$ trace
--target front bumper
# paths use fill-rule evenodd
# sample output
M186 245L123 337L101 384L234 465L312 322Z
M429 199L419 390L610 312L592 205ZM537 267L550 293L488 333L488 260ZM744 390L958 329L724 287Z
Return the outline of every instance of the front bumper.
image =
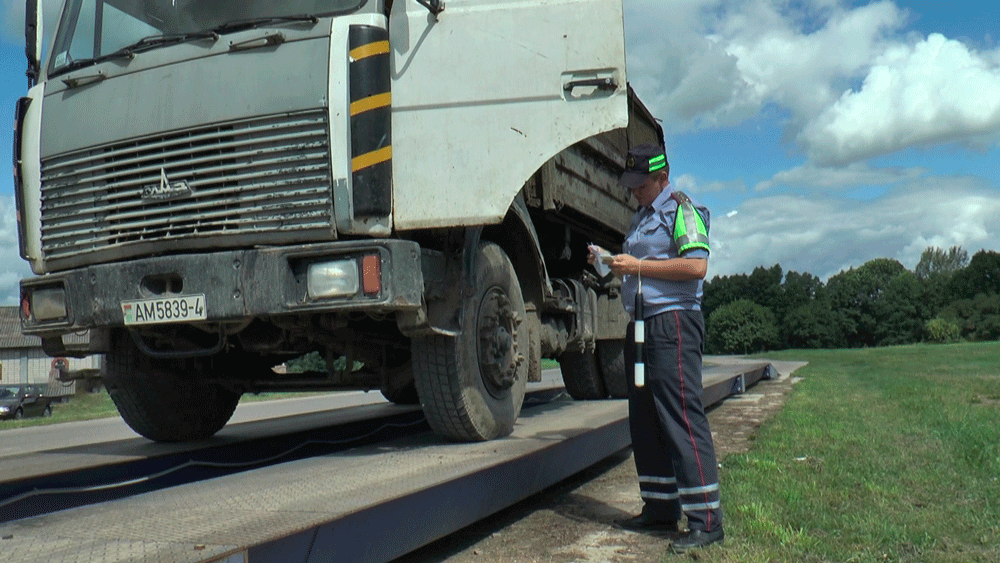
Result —
M124 326L123 301L182 295L205 295L207 318L200 323L238 322L259 317L315 312L358 311L383 312L411 311L420 307L423 288L420 247L417 243L403 240L376 239L156 257L87 267L21 280L23 334L53 338L90 329ZM355 295L317 299L308 297L307 272L310 263L356 258L360 269L363 257L377 255L380 268L380 289L375 295L360 291ZM57 294L61 287L65 297L65 317L41 321L26 312L24 301L37 291L54 290Z

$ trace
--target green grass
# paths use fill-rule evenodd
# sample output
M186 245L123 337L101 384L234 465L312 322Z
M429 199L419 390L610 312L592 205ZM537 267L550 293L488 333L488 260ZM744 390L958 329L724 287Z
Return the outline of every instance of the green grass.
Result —
M727 562L1000 562L1000 343L924 345L841 351L794 351L768 354L768 358L809 361L795 376L803 376L783 409L761 429L750 451L723 459L722 482L727 544L702 551L699 560Z

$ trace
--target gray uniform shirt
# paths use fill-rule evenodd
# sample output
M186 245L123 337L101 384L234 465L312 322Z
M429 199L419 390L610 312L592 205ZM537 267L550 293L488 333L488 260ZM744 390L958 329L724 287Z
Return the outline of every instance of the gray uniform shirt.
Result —
M673 235L678 203L670 196L673 190L668 186L659 194L650 207L640 207L633 218L629 232L623 245L623 252L640 259L662 260L680 257ZM704 280L678 281L655 279L643 276L642 287L645 319L669 310L700 310ZM624 275L622 288L623 302L628 313L634 318L635 298L638 287L638 276ZM684 254L684 258L708 258L709 253L702 249L692 249ZM707 229L709 228L709 213L707 208L693 202Z

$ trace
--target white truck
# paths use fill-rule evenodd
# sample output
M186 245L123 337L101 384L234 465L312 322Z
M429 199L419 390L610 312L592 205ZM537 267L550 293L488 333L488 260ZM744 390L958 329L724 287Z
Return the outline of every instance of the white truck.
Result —
M125 421L139 434L156 441L196 440L210 436L226 425L242 393L280 390L379 389L392 402L421 404L434 431L453 441L487 440L510 433L520 412L526 381L539 379L541 357L558 359L568 391L579 400L625 395L623 338L627 321L614 277L599 279L586 260L588 242L617 250L635 204L617 182L628 145L662 141L662 130L627 86L621 0L136 0L65 0L48 55L40 61L41 11L36 0L28 0L26 34L30 89L17 105L14 166L21 252L36 275L21 282L21 324L52 356L106 355L104 383ZM304 373L279 373L273 366L317 350L328 368ZM88 332L85 345L64 337Z

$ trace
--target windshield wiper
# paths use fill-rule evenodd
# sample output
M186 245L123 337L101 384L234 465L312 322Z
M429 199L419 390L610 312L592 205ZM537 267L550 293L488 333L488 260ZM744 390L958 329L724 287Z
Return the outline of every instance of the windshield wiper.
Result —
M312 24L318 23L319 19L317 16L310 14L297 14L299 15L276 16L231 20L211 29L210 31L221 33L228 33L246 30L254 28L288 22L308 22Z
M145 37L136 42L117 51L114 53L127 54L132 54L144 52L158 47L186 42L201 39L211 39L213 42L219 39L219 34L213 31L199 31L196 32L156 35Z
M134 43L110 53L92 58L75 60L58 69L56 73L63 73L104 62L123 58L132 59L137 54L159 47L176 44L199 39L210 39L214 41L219 38L219 34L213 31L201 31L187 33L156 35L145 37Z

